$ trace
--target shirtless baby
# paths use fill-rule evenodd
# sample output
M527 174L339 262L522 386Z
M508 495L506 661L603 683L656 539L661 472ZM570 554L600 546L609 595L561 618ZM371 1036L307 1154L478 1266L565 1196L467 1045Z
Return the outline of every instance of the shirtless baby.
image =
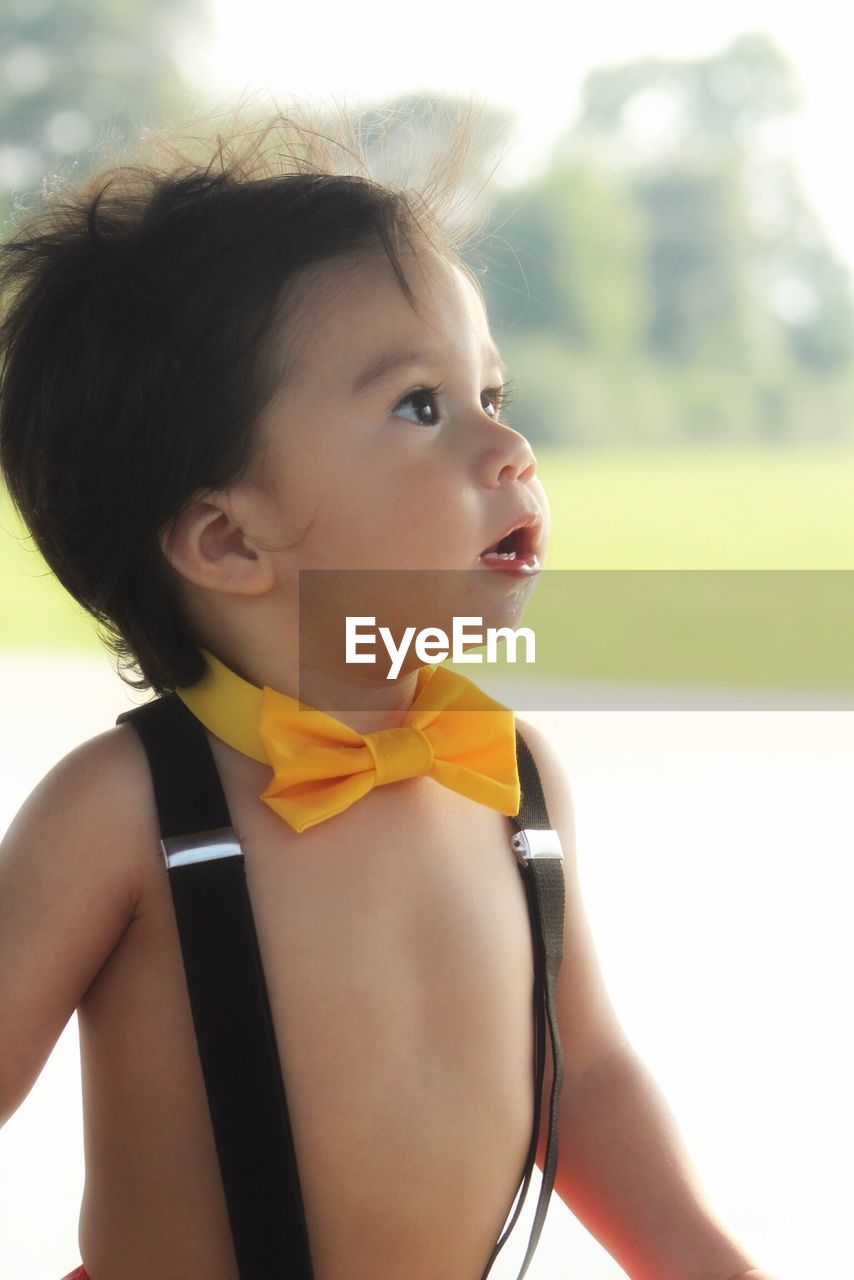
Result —
M413 702L421 665L411 652L395 680L364 664L343 670L324 627L298 615L301 570L477 570L494 592L511 578L482 565L481 553L521 520L541 566L549 543L549 508L530 444L503 419L503 371L478 286L442 220L441 193L452 189L462 139L452 138L430 200L337 169L327 143L276 116L255 134L234 132L186 165L175 137L144 135L134 168L105 167L74 187L59 186L1 250L6 304L0 458L7 487L57 579L96 619L128 682L159 697L199 686L209 653L238 680L325 709L343 708L356 685L366 699L337 717L358 734L398 727ZM271 765L205 728L241 847L293 1129L315 1280L479 1280L514 1200L532 1131L531 931L507 813L421 775L374 787L333 815L298 829L263 799ZM87 1172L79 1232L83 1280L239 1280L146 756L134 727L125 722L78 746L47 774L14 818L0 854L0 1027L0 1124L23 1102L73 1011L79 1015ZM769 1280L709 1206L663 1097L626 1038L605 989L579 894L570 788L559 756L543 734L516 718L535 760L564 855L565 917L556 1011L565 1070L559 1105L556 1192L634 1280ZM417 611L417 572L408 598L379 595L380 611ZM542 1166L552 1069L546 1071L538 1163Z

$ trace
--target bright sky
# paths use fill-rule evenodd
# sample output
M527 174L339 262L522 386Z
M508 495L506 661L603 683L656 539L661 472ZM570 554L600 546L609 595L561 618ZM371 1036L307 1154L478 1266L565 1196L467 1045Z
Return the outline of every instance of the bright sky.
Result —
M553 141L573 119L581 77L590 66L654 54L693 56L716 52L740 32L761 29L770 33L797 67L805 101L802 116L785 131L784 142L797 158L806 186L836 246L854 267L854 183L849 172L852 87L851 31L845 7L829 0L718 0L709 7L655 0L641 6L605 0L573 11L550 0L529 0L517 10L440 0L412 7L397 0L329 0L323 5L275 5L266 0L210 0L215 12L215 43L211 49L200 49L197 38L184 50L183 62L218 100L246 90L308 96L315 102L343 94L354 104L418 89L471 94L514 109L520 122L515 138L509 139L500 181L515 180L544 163Z

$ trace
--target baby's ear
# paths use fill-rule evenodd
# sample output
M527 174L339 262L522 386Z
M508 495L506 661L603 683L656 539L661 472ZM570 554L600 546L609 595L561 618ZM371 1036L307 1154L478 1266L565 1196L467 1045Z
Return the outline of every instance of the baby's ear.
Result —
M272 564L268 556L254 548L233 512L226 494L209 493L205 497L189 503L160 534L160 544L165 556L177 574L202 587L219 592L252 595L263 594L274 585L275 577Z

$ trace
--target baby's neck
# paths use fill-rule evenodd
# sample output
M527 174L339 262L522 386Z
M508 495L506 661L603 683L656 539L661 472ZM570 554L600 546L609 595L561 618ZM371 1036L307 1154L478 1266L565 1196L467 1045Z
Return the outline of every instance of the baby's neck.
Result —
M309 705L324 711L360 733L399 727L416 696L417 670L402 675L396 680L382 680L372 677L370 681L349 672L303 666L293 677L292 688L285 690Z
M364 666L355 671L308 663L301 665L283 651L272 651L265 646L242 652L235 646L214 643L204 645L222 662L244 679L260 688L267 686L325 712L360 733L398 727L415 699L418 668L392 681L373 674L366 676Z
M192 618L198 643L238 675L259 688L267 686L331 715L361 734L399 726L415 699L419 667L403 672L395 679L387 679L384 664L347 664L338 646L331 644L325 631L319 635L300 630L297 612L265 609L263 600L244 600L242 612L202 609Z

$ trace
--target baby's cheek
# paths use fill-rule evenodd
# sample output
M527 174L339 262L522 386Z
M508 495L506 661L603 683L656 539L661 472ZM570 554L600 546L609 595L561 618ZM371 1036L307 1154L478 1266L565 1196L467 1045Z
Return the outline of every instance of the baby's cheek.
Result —
M535 499L539 507L543 517L543 534L545 539L547 539L551 529L551 512L547 494L544 487L537 476L531 483L532 495Z
M544 518L548 519L550 512L548 497L544 486L538 475L530 481L530 488L532 493L535 497L543 513Z

